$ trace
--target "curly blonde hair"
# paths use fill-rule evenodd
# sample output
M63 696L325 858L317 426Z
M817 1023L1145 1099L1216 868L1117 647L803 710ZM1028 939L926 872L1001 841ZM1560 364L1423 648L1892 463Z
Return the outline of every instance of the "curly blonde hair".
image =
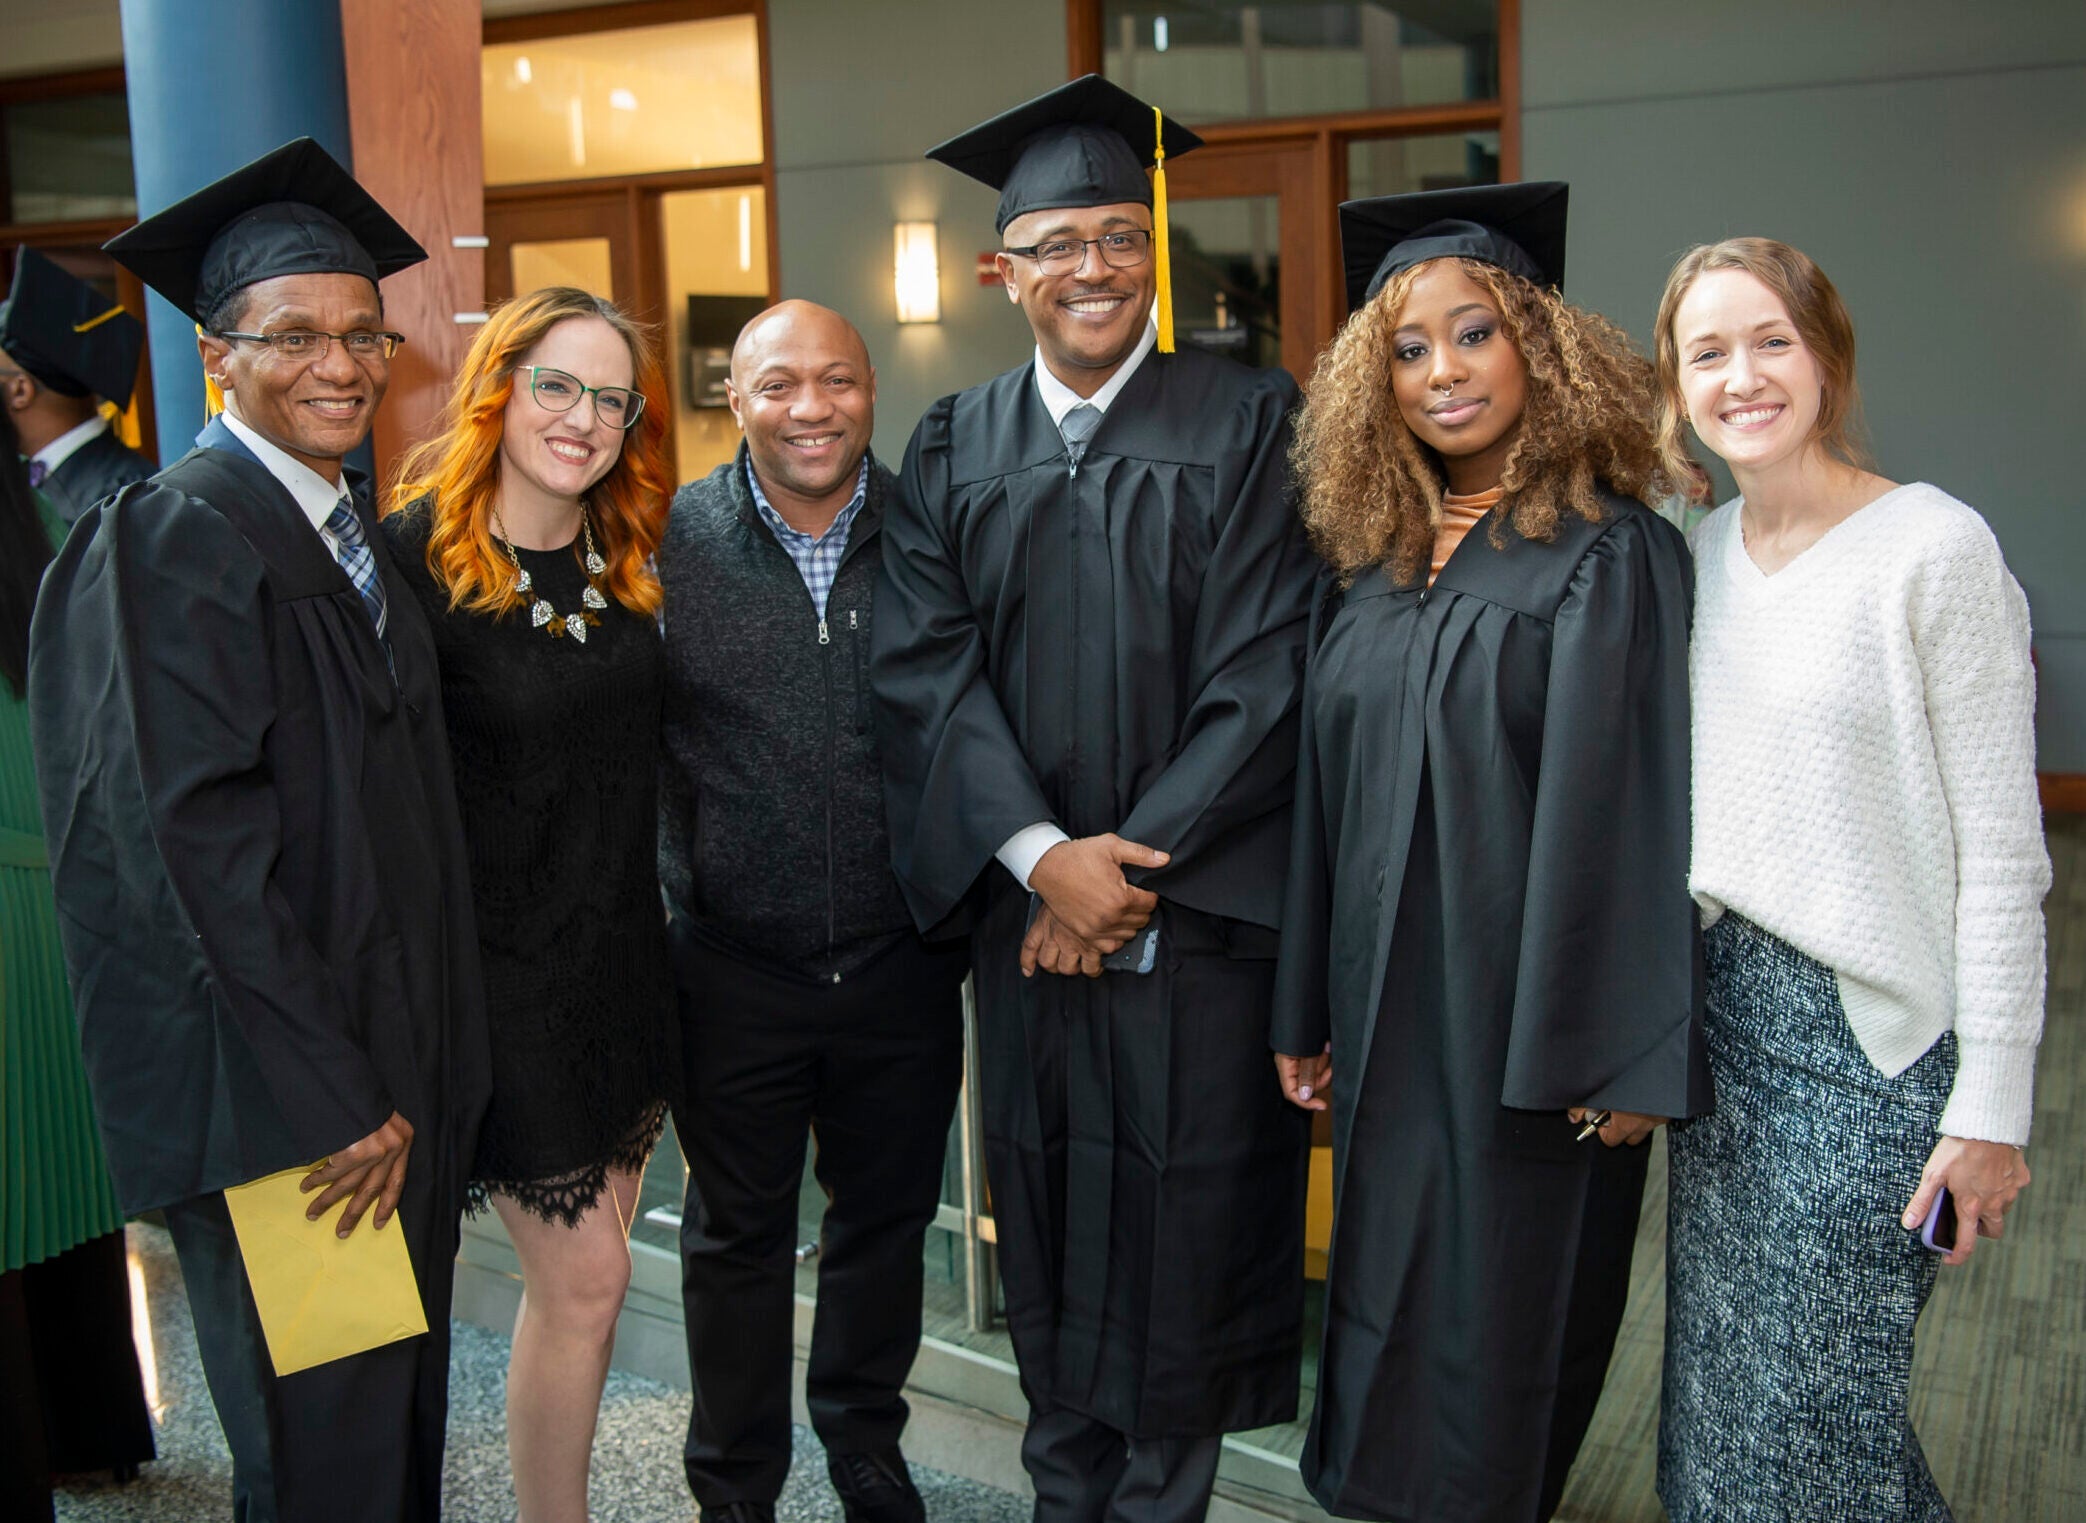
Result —
M1653 369L1615 325L1516 275L1476 260L1458 259L1459 268L1489 293L1528 372L1528 395L1501 481L1506 496L1490 530L1494 545L1503 545L1505 523L1528 540L1548 540L1566 510L1593 522L1603 517L1601 486L1654 506L1671 493L1653 429L1656 395ZM1408 428L1393 397L1394 332L1421 265L1401 272L1350 318L1314 368L1292 451L1304 521L1317 548L1348 584L1363 568L1382 564L1400 584L1418 579L1430 561L1445 486L1438 458Z

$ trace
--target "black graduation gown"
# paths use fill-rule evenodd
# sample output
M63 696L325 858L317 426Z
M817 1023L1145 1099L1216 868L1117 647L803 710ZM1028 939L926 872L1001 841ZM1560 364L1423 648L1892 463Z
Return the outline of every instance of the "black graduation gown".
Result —
M1295 388L1286 376L1190 352L1148 355L1106 413L1075 476L1027 365L933 406L915 431L888 524L873 657L895 869L919 927L972 928L987 1162L1011 1336L1031 1396L1146 1438L1203 1435L1287 1419L1297 1397L1306 1124L1279 1099L1264 1041L1296 745L1296 710L1314 564L1287 496L1286 458ZM1165 870L1135 875L1161 896L1162 956L1154 973L1023 980L1017 966L1029 899L993 855L1017 830L1046 819L1077 837L1108 831L1173 853Z
M1273 1047L1299 1055L1333 1044L1335 1210L1318 1399L1300 1468L1319 1502L1340 1516L1441 1522L1548 1519L1597 1399L1623 1307L1648 1151L1579 1143L1560 1111L1579 1104L1679 1117L1707 1108L1695 915L1688 895L1690 563L1680 534L1640 505L1613 498L1600 524L1569 517L1551 542L1490 542L1491 518L1470 531L1430 590L1368 570L1324 615L1309 673Z
M177 464L85 513L46 576L31 630L31 720L55 892L93 1099L119 1197L132 1214L310 1162L371 1133L396 1108L416 1129L401 1217L432 1316L444 1317L465 1173L488 1088L485 1023L465 851L453 793L431 635L417 601L391 562L365 497L359 505L387 587L394 679L361 600L292 497L220 422Z
M151 477L155 468L147 458L122 443L112 431L105 430L83 445L47 475L40 488L65 524L74 523L89 507L121 490L125 486Z

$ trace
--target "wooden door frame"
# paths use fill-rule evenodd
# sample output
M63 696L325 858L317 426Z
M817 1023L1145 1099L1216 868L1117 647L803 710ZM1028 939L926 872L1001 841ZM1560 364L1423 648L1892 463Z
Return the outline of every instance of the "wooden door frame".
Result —
M1169 201L1189 202L1203 199L1273 196L1278 200L1278 253L1281 284L1282 363L1302 385L1321 341L1317 333L1325 307L1322 272L1314 255L1318 242L1318 223L1324 212L1315 182L1318 165L1317 145L1312 141L1266 143L1239 141L1212 144L1167 168ZM1300 206L1282 205L1301 182Z
M486 206L619 189L629 198L632 217L641 217L661 192L672 190L742 188L755 182L763 186L767 255L767 287L772 299L782 299L774 157L774 121L770 29L767 0L623 0L613 3L484 20L482 42L498 44L749 14L755 19L762 121L762 155L759 163L591 179L519 183L485 187ZM651 236L640 233L640 299L656 305L663 301L663 255L655 216Z

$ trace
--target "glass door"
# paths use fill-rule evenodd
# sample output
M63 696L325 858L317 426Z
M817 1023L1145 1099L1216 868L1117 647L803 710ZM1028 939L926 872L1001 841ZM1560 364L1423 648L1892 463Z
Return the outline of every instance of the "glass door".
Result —
M1314 143L1306 141L1274 146L1211 144L1167 167L1176 332L1180 345L1207 349L1255 366L1281 365L1303 382L1322 339L1321 246L1315 227Z

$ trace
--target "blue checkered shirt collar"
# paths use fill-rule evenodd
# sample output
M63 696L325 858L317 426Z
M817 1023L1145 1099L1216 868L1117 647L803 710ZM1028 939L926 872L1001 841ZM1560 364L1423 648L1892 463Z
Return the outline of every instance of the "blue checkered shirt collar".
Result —
M819 618L823 621L829 597L848 543L852 524L865 502L869 475L869 456L865 453L859 470L854 495L822 536L814 537L793 529L770 504L761 486L749 455L744 462L745 473L756 508L772 532L798 568Z

